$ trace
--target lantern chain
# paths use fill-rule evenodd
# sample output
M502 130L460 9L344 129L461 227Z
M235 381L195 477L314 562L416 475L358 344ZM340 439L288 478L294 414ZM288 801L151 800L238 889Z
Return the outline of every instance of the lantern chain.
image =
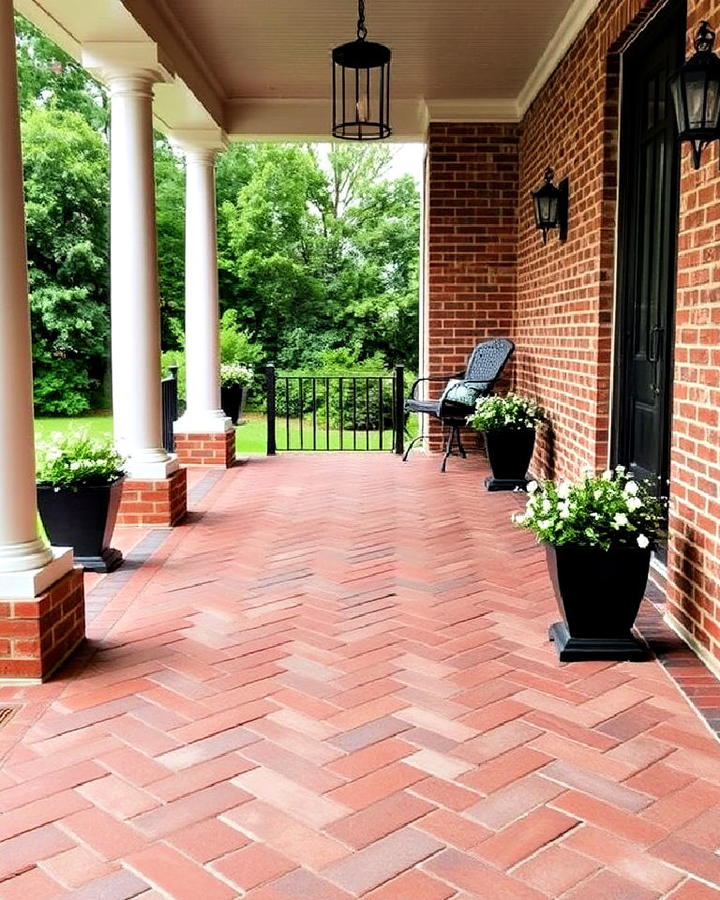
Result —
M367 36L367 29L365 25L365 0L358 0L358 13L357 34L358 40L365 40Z

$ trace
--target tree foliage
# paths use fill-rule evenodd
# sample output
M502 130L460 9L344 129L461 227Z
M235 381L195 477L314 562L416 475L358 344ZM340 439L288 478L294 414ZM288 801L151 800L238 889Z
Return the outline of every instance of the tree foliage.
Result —
M413 370L417 364L419 193L413 178L387 178L392 152L386 147L334 146L330 149L297 144L236 144L218 158L217 179L219 273L224 342L223 358L240 354L242 362L258 365L271 360L285 368L310 370L342 356L348 366L404 364ZM108 101L105 89L39 31L17 15L17 49L24 150L36 404L39 413L72 414L97 406L108 359L109 315L108 168ZM184 325L184 164L164 137L156 135L155 158L159 276L163 349L177 359L182 350Z

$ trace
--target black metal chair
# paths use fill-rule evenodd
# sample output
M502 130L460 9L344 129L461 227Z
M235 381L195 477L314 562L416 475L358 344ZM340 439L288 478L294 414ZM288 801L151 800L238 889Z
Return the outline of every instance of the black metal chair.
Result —
M476 400L490 393L515 349L513 341L506 339L492 339L479 344L471 352L465 370L452 376L433 376L417 379L412 386L410 396L405 402L405 411L430 415L440 420L444 428L449 428L440 471L445 472L448 458L456 445L460 456L466 459L467 455L461 440L460 429L465 423L467 416L474 412ZM415 398L418 384L441 380L447 383L440 397L434 400L423 400ZM413 445L426 436L420 435L411 441L403 457L405 462Z

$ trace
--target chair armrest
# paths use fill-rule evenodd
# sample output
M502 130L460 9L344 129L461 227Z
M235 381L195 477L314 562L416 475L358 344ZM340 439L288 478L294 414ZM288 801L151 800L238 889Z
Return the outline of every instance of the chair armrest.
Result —
M412 385L408 399L416 399L415 394L418 385L424 382L447 382L449 378L456 377L454 376L427 376L416 379Z

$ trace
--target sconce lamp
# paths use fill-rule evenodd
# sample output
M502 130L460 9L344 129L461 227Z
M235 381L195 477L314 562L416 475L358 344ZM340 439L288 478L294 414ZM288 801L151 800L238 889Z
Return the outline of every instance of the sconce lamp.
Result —
M534 209L536 227L542 231L543 243L547 243L548 230L558 229L558 240L563 241L567 240L568 224L569 182L566 178L557 186L553 183L554 173L552 168L547 168L544 177L544 182L538 190L531 193Z
M701 21L694 41L695 53L671 78L669 84L674 104L680 142L691 142L694 169L699 170L702 150L711 142L720 138L720 60L713 50L715 35L707 21Z

